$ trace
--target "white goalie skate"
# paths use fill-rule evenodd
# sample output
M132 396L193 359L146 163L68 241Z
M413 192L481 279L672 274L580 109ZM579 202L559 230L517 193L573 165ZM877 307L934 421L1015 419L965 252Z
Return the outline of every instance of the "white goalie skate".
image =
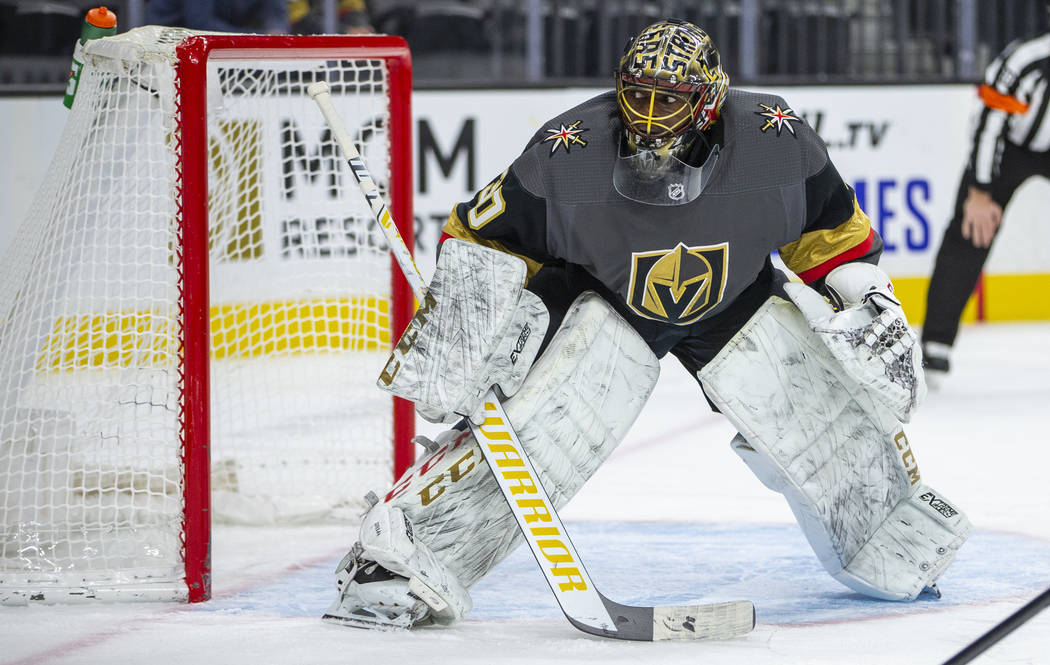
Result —
M342 560L336 572L339 596L322 618L327 621L356 627L402 629L432 622L442 624L453 623L468 614L472 604L468 592L425 544L415 540L413 525L401 509L385 503L378 503L366 514L360 530L360 540Z
M356 543L354 548L342 559L336 571L336 584L339 595L322 617L325 621L364 628L379 629L406 629L418 624L429 623L429 607L410 590L408 579L385 569L375 562L363 558L361 545Z

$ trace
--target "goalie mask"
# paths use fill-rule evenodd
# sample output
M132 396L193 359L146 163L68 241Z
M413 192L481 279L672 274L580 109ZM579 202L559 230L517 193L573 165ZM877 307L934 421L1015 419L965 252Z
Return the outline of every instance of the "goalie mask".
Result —
M680 20L668 19L649 26L627 44L616 75L617 101L625 132L613 182L622 195L643 202L670 205L691 201L698 195L717 157L717 149L711 151L706 164L699 167L690 166L684 160L700 134L716 122L726 97L729 79L721 67L719 54L709 36L697 26Z

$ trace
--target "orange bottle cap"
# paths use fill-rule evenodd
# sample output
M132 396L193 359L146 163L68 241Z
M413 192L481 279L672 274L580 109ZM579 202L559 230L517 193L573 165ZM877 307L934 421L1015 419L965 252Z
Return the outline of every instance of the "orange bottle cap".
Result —
M87 12L86 21L93 26L101 28L112 28L116 26L117 22L116 15L105 6L101 6L92 9Z

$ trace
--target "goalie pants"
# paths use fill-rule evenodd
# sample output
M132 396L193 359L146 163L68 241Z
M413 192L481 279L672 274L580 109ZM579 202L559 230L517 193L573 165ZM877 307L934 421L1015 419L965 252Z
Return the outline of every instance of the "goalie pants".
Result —
M758 310L772 293L781 294L780 287L786 279L781 272L773 268L769 259L755 281L725 309L690 326L674 326L640 317L624 305L621 298L611 292L584 270L576 266L545 266L529 281L527 288L542 299L550 314L550 325L543 345L545 349L551 335L558 329L567 310L578 295L588 289L599 293L639 334L657 357L661 358L670 351L695 379L699 370L712 360L715 356ZM713 404L708 400L712 408L717 411Z
M959 186L953 216L945 232L936 258L927 296L927 310L922 332L922 342L935 342L951 346L956 339L963 310L976 285L991 248L977 248L962 235L963 206L970 186L975 182L973 170L971 166L965 171ZM1034 153L1008 143L1004 147L999 175L992 184L991 197L1004 209L1020 185L1031 176L1040 175L1050 179L1050 157L1045 153Z

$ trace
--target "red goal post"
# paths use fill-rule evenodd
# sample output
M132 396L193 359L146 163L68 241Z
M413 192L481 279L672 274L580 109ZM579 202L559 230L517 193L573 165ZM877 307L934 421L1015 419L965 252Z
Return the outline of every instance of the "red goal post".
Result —
M269 524L324 519L352 520L360 513L365 492L387 485L413 462L413 405L387 396L373 385L386 355L413 313L413 298L305 88L323 76L378 182L405 241L412 240L411 56L403 39L387 36L283 36L209 34L152 26L89 43L77 96L52 166L0 270L0 604L79 599L183 599L193 602L209 599L211 516L239 523Z
M391 139L389 202L391 213L403 237L410 243L413 237L411 122L411 63L407 45L401 37L284 36L240 35L236 36L192 36L178 46L181 86L207 90L207 62L211 59L245 60L270 59L304 49L317 56L338 59L350 56L382 59L386 62L391 90L399 91L400 98L389 105ZM393 454L395 479L411 464L413 454L414 410L410 403L395 397ZM191 537L187 535L186 576L190 602L207 599L209 571L208 553L191 544L209 542L204 533ZM184 124L184 162L197 165L197 173L184 173L186 182L206 183L207 147L205 122ZM399 335L405 328L413 313L412 293L399 269L392 269L393 305L391 309L392 328ZM208 336L206 332L186 341L187 364L202 367L209 362ZM206 480L209 474L207 456L190 452L204 447L191 444L187 446L187 475ZM199 191L185 200L184 217L207 219L207 196ZM187 411L188 430L208 433L207 403L197 400L198 408ZM204 118L207 113L205 97L195 96L190 100L183 99L182 117ZM187 495L186 511L209 511L209 501L204 492ZM200 256L207 256L207 235L199 232L187 239L187 245L194 244ZM192 302L187 298L187 316L203 316L207 310L207 302ZM202 527L208 520L188 518L187 523ZM186 227L207 228L205 223ZM198 587L205 591L201 595L194 592ZM193 278L200 280L203 269Z

